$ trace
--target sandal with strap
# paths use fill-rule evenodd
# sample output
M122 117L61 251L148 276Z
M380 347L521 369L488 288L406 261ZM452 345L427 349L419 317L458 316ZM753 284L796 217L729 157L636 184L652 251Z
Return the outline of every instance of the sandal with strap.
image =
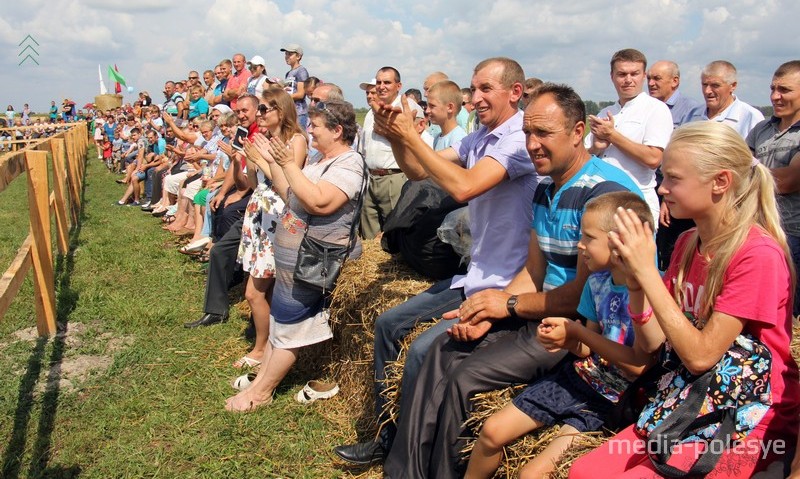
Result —
M296 401L303 404L308 404L320 399L328 399L334 397L339 391L339 384L313 380L306 383L306 384L295 396Z
M261 360L257 360L245 355L233 363L232 366L237 369L242 369L246 367L251 368L257 367L261 364Z
M251 372L240 376L234 379L231 385L234 389L241 391L249 387L255 379L258 374L254 372Z

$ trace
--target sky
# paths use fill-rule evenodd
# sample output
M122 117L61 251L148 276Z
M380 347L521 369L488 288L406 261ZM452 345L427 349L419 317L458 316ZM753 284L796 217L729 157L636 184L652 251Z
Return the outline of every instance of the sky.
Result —
M799 57L797 20L800 16L799 0L638 0L623 2L608 0L493 0L407 0L403 2L360 0L199 0L27 0L4 3L0 26L0 40L4 54L0 58L0 103L21 111L23 103L29 103L33 111L45 111L54 99L58 105L66 97L82 106L99 94L98 65L103 69L106 86L111 88L105 70L115 63L135 93L125 95L125 101L134 101L138 91L145 90L161 103L164 80L185 79L190 69L202 71L237 53L264 56L269 76L283 77L288 69L279 48L288 43L298 43L306 50L302 62L312 75L339 85L356 108L366 104L358 83L370 80L382 65L395 66L402 74L403 89L420 88L428 73L441 70L462 86L468 86L474 65L491 56L508 56L520 62L527 76L572 85L584 100L615 100L608 63L615 50L634 47L644 53L650 63L667 58L680 64L683 93L701 101L700 72L707 62L725 58L739 70L737 96L752 105L769 105L769 82L777 65ZM21 43L29 34L37 43ZM37 54L23 48L30 44Z

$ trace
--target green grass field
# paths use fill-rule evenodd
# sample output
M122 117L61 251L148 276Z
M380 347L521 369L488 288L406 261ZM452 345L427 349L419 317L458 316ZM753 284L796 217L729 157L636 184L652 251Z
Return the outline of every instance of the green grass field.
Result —
M309 377L308 372L289 374L272 405L252 414L238 415L223 411L224 399L234 392L228 383L239 374L230 364L250 348L241 335L247 323L235 317L225 324L198 330L185 330L182 324L200 317L204 290L204 273L199 264L177 253L173 238L160 228L160 222L135 208L113 206L123 189L97 160L89 161L81 226L73 232L71 254L58 258L56 278L59 316L67 330L51 341L36 339L29 329L36 326L30 278L0 325L0 478L188 478L341 477L349 475L330 457L333 445L354 440L353 421L335 411L348 410L340 397L306 406L295 403L293 396ZM0 194L0 270L6 268L28 230L24 176Z

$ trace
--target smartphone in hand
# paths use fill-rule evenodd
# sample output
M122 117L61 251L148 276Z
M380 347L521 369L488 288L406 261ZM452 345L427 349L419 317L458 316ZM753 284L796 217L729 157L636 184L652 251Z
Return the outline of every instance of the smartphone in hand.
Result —
M244 142L248 135L248 129L241 126L240 125L237 129L233 139L231 143L231 146L238 151L243 151Z

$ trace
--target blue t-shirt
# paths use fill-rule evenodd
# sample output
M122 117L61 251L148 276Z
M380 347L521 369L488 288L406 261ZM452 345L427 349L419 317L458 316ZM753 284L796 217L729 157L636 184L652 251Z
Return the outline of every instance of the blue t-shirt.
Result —
M467 134L465 130L460 126L456 126L446 135L442 136L441 132L433 139L433 149L436 151L444 150L452 145L460 142Z
M166 141L163 137L159 137L155 144L149 145L151 151L157 155L161 155L165 153L166 149Z
M610 271L595 272L589 276L583 290L577 311L589 321L599 324L602 336L617 343L632 347L634 340L634 331L628 311L629 295L625 285L614 285ZM629 384L628 380L618 368L593 352L590 356L576 360L573 364L578 375L597 392L611 401L616 403Z
M107 122L103 125L103 129L105 133L109 139L113 139L114 137L114 131L116 128L116 123L111 123Z
M201 97L196 101L191 101L189 105L189 113L188 118L191 119L195 118L201 115L207 115L209 110L209 106L205 98Z
M581 235L580 226L585 204L592 199L603 194L616 191L631 191L642 197L642 193L638 187L624 171L601 160L593 155L586 164L564 185L558 191L554 191L554 184L551 177L542 177L533 198L533 218L532 227L537 233L539 246L547 262L543 289L546 291L562 285L575 277L577 262L577 245Z

